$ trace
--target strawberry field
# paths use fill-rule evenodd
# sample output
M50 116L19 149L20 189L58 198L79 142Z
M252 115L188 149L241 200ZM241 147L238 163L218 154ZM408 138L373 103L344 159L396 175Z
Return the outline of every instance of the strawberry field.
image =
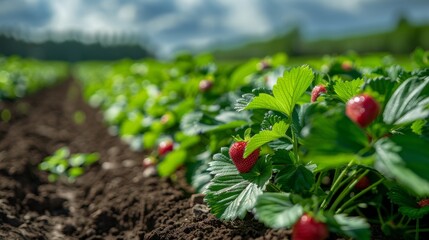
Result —
M217 62L208 54L194 56L182 54L169 61L151 60L104 62L81 62L70 65L59 62L45 62L16 58L0 58L0 239L321 239L429 239L429 52L417 48L406 60L384 55L359 56L354 54L306 59L293 59L282 53L261 59L253 59L240 63Z

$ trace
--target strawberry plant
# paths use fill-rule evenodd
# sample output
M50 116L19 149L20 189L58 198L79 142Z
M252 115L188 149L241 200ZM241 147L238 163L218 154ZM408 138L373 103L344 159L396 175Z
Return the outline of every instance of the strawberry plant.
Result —
M159 175L165 177L173 175L179 167L186 165L187 179L196 190L206 193L205 199L213 214L224 220L242 219L250 212L260 221L272 228L299 228L301 221L308 222L309 230L316 239L339 235L357 239L371 238L370 224L380 228L385 235L393 236L398 232L403 232L405 237L418 236L427 230L427 207L419 203L429 196L428 153L424 146L428 145L428 72L425 68L408 71L386 58L382 62L351 55L325 59L313 62L314 69L306 66L292 68L285 65L287 58L283 53L270 58L254 59L236 66L217 65L209 55L194 56L180 55L171 62L148 60L135 62L125 61L101 65L94 63L79 63L77 70L87 101L102 111L110 132L129 144L132 149L142 152L142 165L151 171L156 168ZM413 57L420 67L424 67L426 52L416 51ZM312 237L296 231L295 236ZM161 144L166 139L171 139L170 145Z
M88 154L80 153L70 154L70 151L68 147L62 147L54 152L54 154L45 158L39 165L40 170L49 172L48 179L52 182L57 181L60 177L64 177L72 182L78 177L83 174L86 168L98 161L100 157L98 153L94 153Z
M230 149L222 148L220 153L214 155L208 169L213 177L205 191L205 199L214 214L222 219L229 220L245 217L247 212L252 211L258 220L273 228L292 228L294 239L325 239L329 232L358 239L370 239L371 235L369 222L379 225L385 235L393 235L397 231L404 231L406 238L428 231L428 225L421 220L428 217L426 207L421 207L420 200L429 194L429 151L423 146L428 146L427 119L429 115L429 76L426 70L408 72L397 66L388 68L382 71L369 69L355 80L349 76L325 75L310 69L307 65L285 71L271 90L255 90L250 94L246 94L235 103L235 110L250 113L252 137L245 144L241 143L240 148L245 148L243 153L237 151L234 144ZM261 149L255 164L249 171L241 171L236 162L251 157L256 149ZM315 102L320 90L310 93L311 86L316 83L326 85L325 99ZM311 103L306 95L312 95ZM390 221L398 221L394 226Z
M22 97L35 92L45 87L47 87L65 78L67 73L66 63L56 62L44 62L16 57L0 57L0 101L5 100L11 100Z

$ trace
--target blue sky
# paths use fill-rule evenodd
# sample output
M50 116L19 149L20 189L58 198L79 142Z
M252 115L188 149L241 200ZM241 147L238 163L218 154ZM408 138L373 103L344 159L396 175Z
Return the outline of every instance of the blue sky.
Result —
M352 34L380 29L388 29L394 26L399 13L405 14L412 22L429 22L429 0L215 0L97 0L0 0L0 28L29 29L36 33L42 33L47 30L54 32L77 30L87 33L104 33L108 34L121 33L131 33L150 41L157 49L161 55L168 55L177 48L184 46L203 47L216 42L224 42L249 37L261 37L268 36L284 31L295 24L300 24L304 36L309 38L338 36ZM42 40L47 35L41 35Z

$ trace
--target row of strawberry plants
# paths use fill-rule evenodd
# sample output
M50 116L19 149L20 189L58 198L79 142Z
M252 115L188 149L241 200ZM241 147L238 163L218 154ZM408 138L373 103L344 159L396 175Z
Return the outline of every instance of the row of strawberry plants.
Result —
M207 170L203 181L191 180L196 177L195 171L210 160L211 156L224 146L230 145L230 138L236 127L248 122L247 114L235 112L230 105L243 94L257 84L264 84L262 77L268 70L267 66L262 66L256 58L237 68L233 67L216 65L210 55L202 55L194 57L187 55L181 55L171 62L163 62L154 60L136 61L124 61L109 63L81 63L76 66L76 75L82 84L85 97L89 104L102 110L105 121L110 127L110 132L129 144L132 149L138 151L146 151L147 156L143 164L149 168L148 172L153 172L155 167L160 176L170 176L179 168L185 164L187 169L194 169L188 173L189 180L194 182L194 186L199 189L211 178ZM286 57L282 53L272 58L272 65L279 66L285 63ZM252 74L256 75L251 79L244 78Z
M77 71L83 85L86 97L91 104L102 109L113 133L118 134L136 150L146 149L150 155L143 163L148 170L156 168L161 176L171 176L182 164L187 166L189 182L198 190L205 193L205 199L214 215L225 220L244 218L249 211L260 221L273 228L293 228L293 239L325 239L330 232L359 239L370 239L369 223L380 225L384 234L392 236L398 232L418 236L429 229L427 225L429 186L429 151L423 147L429 144L428 126L429 72L427 68L427 52L419 50L414 53L415 70L409 71L387 60L375 66L356 56L331 58L319 61L321 68L315 69L305 66L293 68L285 66L286 56L281 54L262 60L251 60L239 66L230 68L216 65L208 55L198 57L180 56L172 62L145 61L112 63L108 65L89 63L79 65Z
M30 59L25 59L18 57L4 57L0 56L0 101L11 100L22 97L35 92L45 87L51 86L58 81L64 79L67 74L67 67L66 63L58 62L46 62Z

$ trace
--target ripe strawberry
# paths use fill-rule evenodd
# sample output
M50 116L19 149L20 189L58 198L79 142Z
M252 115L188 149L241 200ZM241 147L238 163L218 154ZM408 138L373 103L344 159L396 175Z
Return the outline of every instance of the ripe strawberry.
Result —
M213 84L213 82L209 80L204 79L199 82L199 88L200 92L206 92L212 88Z
M326 224L322 223L323 222L318 222L313 218L307 214L304 214L297 222L293 227L292 238L292 240L323 240L327 238L328 238L329 234L328 228L327 228Z
M418 202L418 204L421 208L427 206L429 206L429 198L427 199L423 199Z
M173 142L170 140L166 140L161 142L160 143L158 147L158 153L161 157L162 156L169 152L173 150L174 146L173 147Z
M326 93L326 89L324 85L318 85L314 87L311 93L311 102L315 102L319 96L323 93Z
M353 97L347 102L346 107L346 115L354 122L363 128L367 127L372 122L376 119L380 111L379 105L371 96L364 94Z
M243 156L247 142L243 141L241 141L233 143L229 150L229 154L236 167L240 173L245 173L250 171L255 164L258 159L260 151L260 149L259 148L252 152L247 158L243 158Z
M366 176L365 176L361 178L354 187L359 190L363 190L367 188L371 183L370 179Z

